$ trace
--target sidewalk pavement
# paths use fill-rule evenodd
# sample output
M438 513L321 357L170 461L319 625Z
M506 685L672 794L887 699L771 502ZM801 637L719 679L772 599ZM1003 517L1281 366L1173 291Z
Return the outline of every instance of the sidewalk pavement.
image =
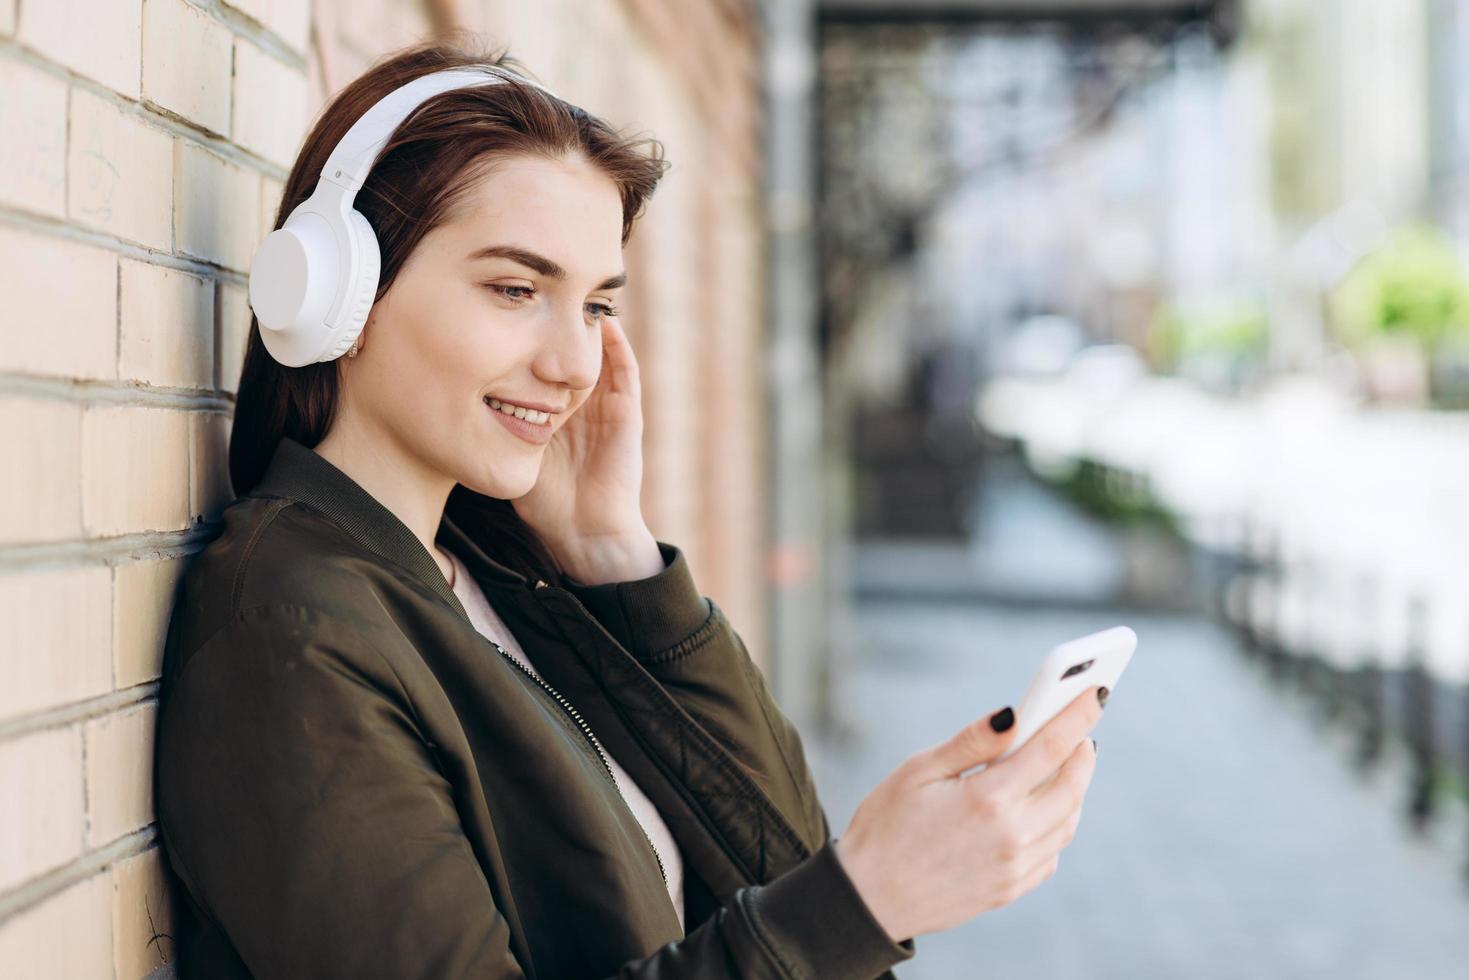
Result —
M1108 606L1119 585L1119 560L1106 533L1030 483L1009 478L985 493L981 539L969 548L889 545L861 550L857 568L856 644L836 667L837 713L848 732L806 742L835 834L840 835L864 794L905 757L1021 696L1035 661L1054 643L1097 629L1127 623L1140 635L1139 648L1095 730L1100 755L1076 840L1062 853L1058 874L1014 903L945 933L918 937L918 956L894 972L903 980L1243 980L1449 980L1469 975L1469 899L1454 859L1432 840L1414 840L1400 814L1403 783L1392 774L1360 780L1349 765L1345 734L1321 729L1297 695L1277 689L1224 628L1195 613L1153 613ZM953 571L974 568L973 599L955 598ZM924 577L935 580L935 596L925 597Z

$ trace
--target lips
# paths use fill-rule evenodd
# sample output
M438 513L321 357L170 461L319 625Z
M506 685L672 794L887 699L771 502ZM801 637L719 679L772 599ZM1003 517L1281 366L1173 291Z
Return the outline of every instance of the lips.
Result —
M537 422L527 418L518 418L492 406L486 397L485 405L497 422L521 439L535 445L545 445L551 438L553 427L548 421Z
M540 408L539 404L523 404L499 400L489 395L484 400L493 410L500 411L508 415L514 415L535 423L543 423L549 420L552 411Z

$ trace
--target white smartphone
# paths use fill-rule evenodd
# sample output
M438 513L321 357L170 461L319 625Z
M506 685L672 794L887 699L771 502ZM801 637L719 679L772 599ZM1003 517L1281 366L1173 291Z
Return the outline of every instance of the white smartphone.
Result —
M1102 686L1113 692L1136 647L1137 635L1127 626L1116 626L1061 643L1052 649L1042 660L1028 689L1015 710L1017 732L1009 748L990 764L998 763L1012 754L1088 687Z

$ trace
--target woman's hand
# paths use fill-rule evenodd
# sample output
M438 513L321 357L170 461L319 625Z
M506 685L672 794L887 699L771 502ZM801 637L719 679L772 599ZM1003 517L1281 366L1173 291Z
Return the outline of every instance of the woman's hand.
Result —
M548 545L566 573L583 584L646 578L663 569L664 563L656 543L641 514L640 497L643 472L642 445L643 423L639 366L617 317L603 316L602 321L603 362L597 384L580 408L569 417L547 445L536 484L527 494L511 501L517 513Z
M969 724L949 740L911 756L881 782L858 807L847 830L836 842L837 855L869 908L894 942L943 930L1012 902L1056 873L1060 851L1074 839L1083 801L1095 768L1095 749L1086 735L1102 715L1095 685L1085 690L1010 757L965 778L958 774L995 759L1008 747L1016 726L997 734L984 718Z

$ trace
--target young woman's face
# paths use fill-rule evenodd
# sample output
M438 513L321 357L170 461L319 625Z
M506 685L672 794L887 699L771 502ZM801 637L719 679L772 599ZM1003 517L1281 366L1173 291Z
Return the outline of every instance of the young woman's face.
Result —
M559 429L584 402L598 381L602 360L601 317L618 302L622 279L622 204L616 183L579 157L556 161L522 156L504 160L475 188L456 218L427 234L405 261L388 292L376 303L362 336L362 354L346 364L346 405L359 415L355 426L392 441L397 454L489 496L513 500L534 487L545 448L543 440L525 438L514 430L529 421L504 423L488 400L543 407L551 415L538 430L543 438Z

